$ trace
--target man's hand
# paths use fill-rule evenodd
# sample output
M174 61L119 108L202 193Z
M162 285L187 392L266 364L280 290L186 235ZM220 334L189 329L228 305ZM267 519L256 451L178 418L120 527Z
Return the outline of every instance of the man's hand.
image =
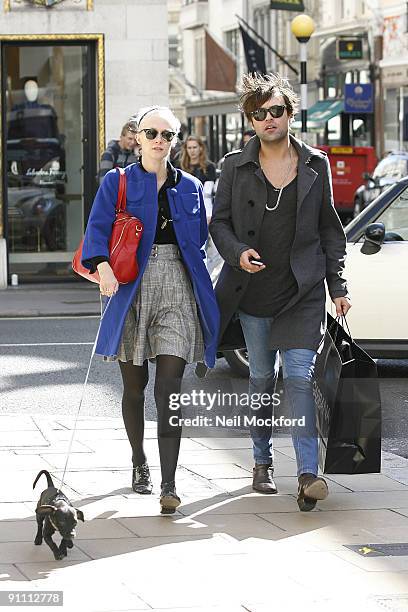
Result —
M108 262L101 262L97 267L100 279L100 292L102 295L111 296L115 294L118 290L119 284L113 272L111 267Z
M240 265L241 269L249 273L255 273L265 269L266 266L264 265L261 266L253 264L249 261L250 258L261 259L259 254L253 249L248 249L241 254L240 259Z
M336 307L336 315L339 316L346 315L349 310L351 307L351 302L349 298L347 297L339 297L337 298L333 298L332 300Z

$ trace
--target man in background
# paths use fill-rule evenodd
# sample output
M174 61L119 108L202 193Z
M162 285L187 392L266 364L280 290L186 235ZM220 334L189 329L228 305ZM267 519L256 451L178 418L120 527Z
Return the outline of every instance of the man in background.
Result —
M129 121L122 128L120 139L110 141L101 158L98 178L100 184L108 171L119 166L123 168L137 161L138 157L137 152L136 133L133 122Z

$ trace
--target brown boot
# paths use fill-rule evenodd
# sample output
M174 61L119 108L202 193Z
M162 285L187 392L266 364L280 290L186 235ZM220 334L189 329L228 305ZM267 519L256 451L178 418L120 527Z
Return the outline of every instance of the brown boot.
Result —
M298 479L298 495L297 502L300 510L305 512L313 509L316 505L317 500L324 500L328 495L328 487L326 482L323 478L318 477L311 473L303 473Z
M266 494L277 494L277 488L273 479L273 467L269 464L256 464L253 470L253 482L252 487L255 491Z

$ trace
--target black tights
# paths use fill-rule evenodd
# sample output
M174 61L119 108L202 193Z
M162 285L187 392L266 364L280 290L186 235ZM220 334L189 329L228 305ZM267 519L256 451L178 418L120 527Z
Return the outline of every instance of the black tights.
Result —
M170 355L159 355L156 359L156 372L154 390L154 394L157 410L157 430L162 478L162 482L174 481L180 447L181 427L172 427L169 423L169 416L181 416L180 410L169 410L169 397L171 393L179 393L186 362L181 358ZM134 466L143 464L146 460L143 446L144 434L144 391L149 380L148 361L144 362L143 366L135 366L132 361L124 362L119 361L123 384L122 413L126 430L132 449L132 461Z

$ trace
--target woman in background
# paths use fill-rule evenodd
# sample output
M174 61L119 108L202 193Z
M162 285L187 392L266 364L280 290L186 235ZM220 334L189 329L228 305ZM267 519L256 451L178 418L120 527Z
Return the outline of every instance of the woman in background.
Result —
M200 180L203 185L208 181L216 181L216 167L214 163L208 159L205 145L201 138L193 135L189 135L183 145L180 158L180 168L186 172L191 174Z

